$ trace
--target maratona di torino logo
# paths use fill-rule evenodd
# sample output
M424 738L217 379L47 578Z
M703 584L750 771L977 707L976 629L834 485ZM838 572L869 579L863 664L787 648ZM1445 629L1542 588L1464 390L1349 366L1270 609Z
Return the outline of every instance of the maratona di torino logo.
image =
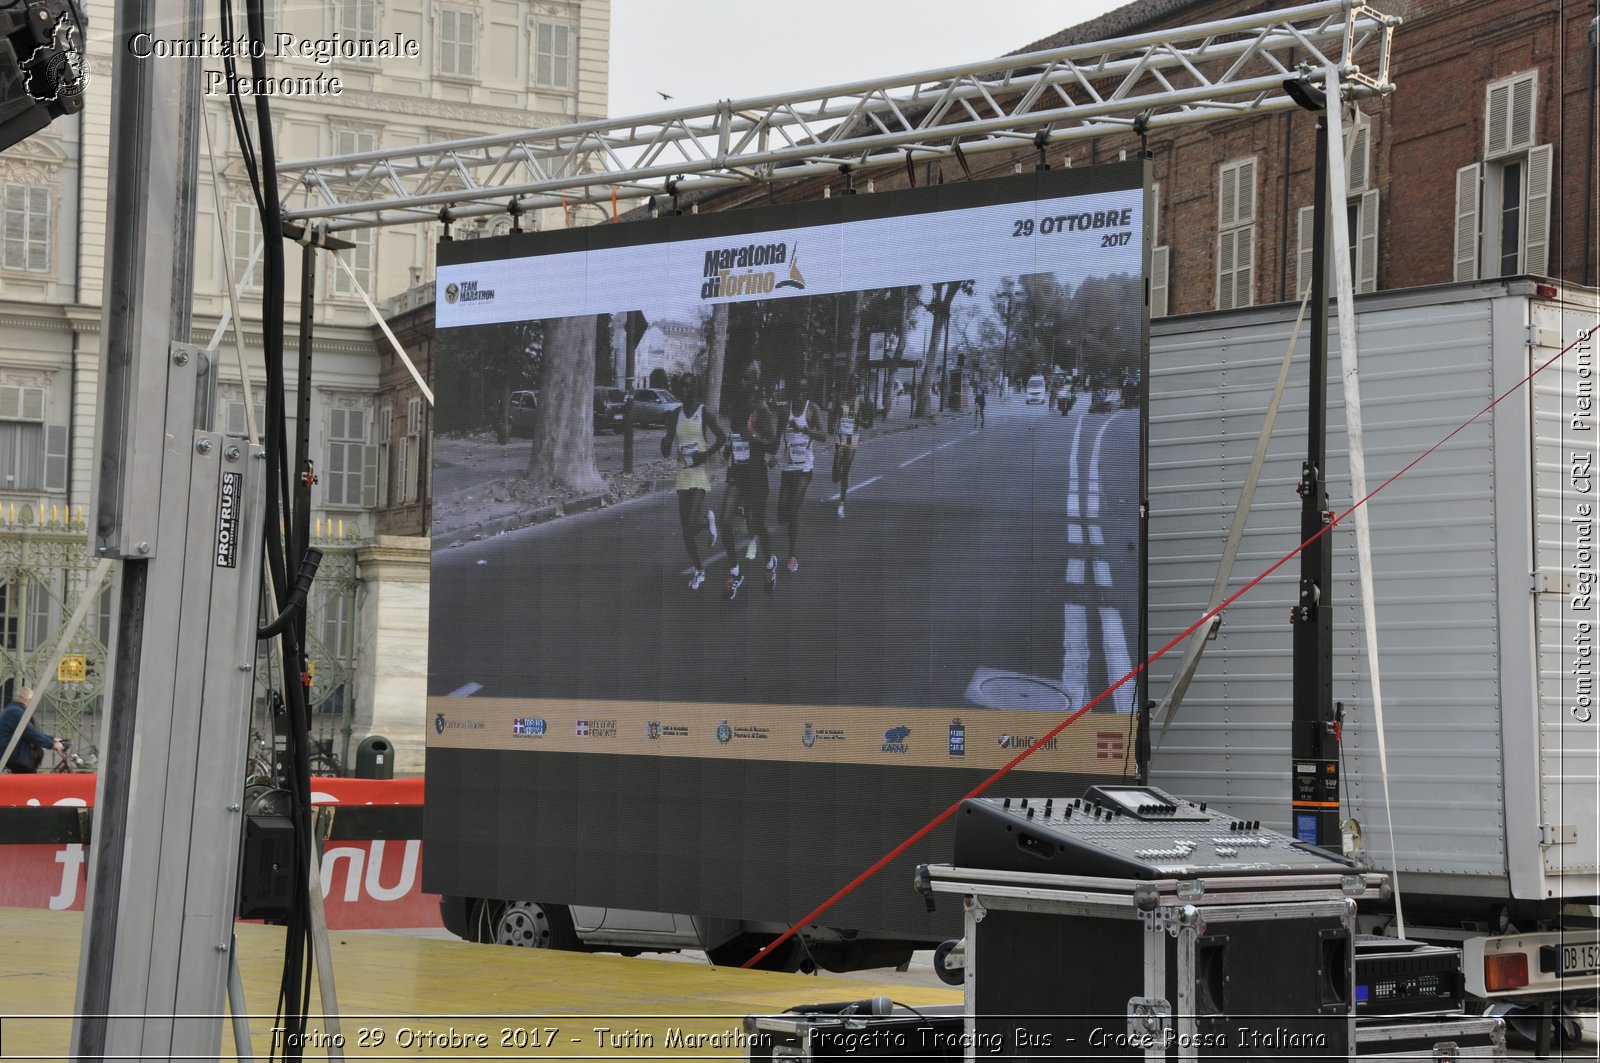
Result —
M806 289L804 278L799 268L798 243L792 246L781 243L755 244L707 251L705 255L701 296L705 299L767 294L782 288ZM779 279L778 266L787 266L785 279Z

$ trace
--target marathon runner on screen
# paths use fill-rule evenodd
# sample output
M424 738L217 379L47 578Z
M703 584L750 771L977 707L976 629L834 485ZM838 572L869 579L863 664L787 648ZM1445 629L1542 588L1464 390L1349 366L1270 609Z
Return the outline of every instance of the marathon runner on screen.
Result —
M786 391L788 398L780 409L783 425L779 452L780 488L777 509L778 517L787 522L788 550L787 570L792 574L799 570L798 552L799 528L803 502L813 474L815 458L814 443L825 440L826 436L822 413L808 397L805 383L797 377L790 381Z
M710 482L706 465L712 455L724 446L726 437L714 414L700 404L700 384L692 383L686 388L683 406L668 416L661 444L662 457L675 457L677 466L676 485L680 524L683 540L693 566L689 584L690 590L698 590L705 581L704 567L696 539L702 528L708 532L710 546L715 546L718 536L714 515L705 503Z
M839 486L837 516L842 520L845 516L845 506L849 490L849 477L860 442L860 404L858 384L852 376L844 382L835 411L834 433L835 437L835 448L832 471L832 481Z
M777 449L778 440L776 418L762 391L760 363L752 361L745 371L730 409L728 487L723 507L730 570L725 587L725 597L733 601L745 581L742 562L765 557L764 586L769 593L776 589L777 561L766 520L770 486L768 463ZM739 548L737 512L744 511L748 547L742 558Z

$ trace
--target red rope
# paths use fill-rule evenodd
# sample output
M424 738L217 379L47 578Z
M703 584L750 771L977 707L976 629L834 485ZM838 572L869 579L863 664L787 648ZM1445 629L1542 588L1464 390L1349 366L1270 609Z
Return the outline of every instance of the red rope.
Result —
M1332 529L1459 434L1577 346L1592 337L1600 328L1596 327L1581 333L1572 343L1539 366L1382 483L1216 606L1050 731L944 810L857 876L740 966L749 968L820 916L956 813L963 801L979 796L1033 753L1048 746L1051 740L1110 695L1139 674Z

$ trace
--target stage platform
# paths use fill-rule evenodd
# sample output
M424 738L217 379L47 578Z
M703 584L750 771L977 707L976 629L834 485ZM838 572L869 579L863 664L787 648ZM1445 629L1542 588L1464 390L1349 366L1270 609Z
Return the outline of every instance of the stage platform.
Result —
M648 1058L661 1060L744 1057L742 1018L749 1013L772 1014L802 1004L884 996L915 1007L962 1002L960 989L720 968L686 962L494 947L365 931L331 933L344 1053L348 1058ZM64 1059L69 1050L82 921L81 913L0 907L0 1059ZM240 923L236 929L255 1058L268 1058L282 957L282 928ZM233 1059L233 1035L225 1022L221 1059ZM319 1036L334 1032L320 1017L310 1025ZM308 1046L306 1058L325 1058L326 1050Z

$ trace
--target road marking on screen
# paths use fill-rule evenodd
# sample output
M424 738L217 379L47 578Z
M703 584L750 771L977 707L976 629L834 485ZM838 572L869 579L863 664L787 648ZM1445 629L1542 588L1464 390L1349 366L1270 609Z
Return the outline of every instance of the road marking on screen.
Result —
M1067 582L1074 584L1083 585L1085 578L1085 560L1081 558L1073 558L1068 560L1067 573Z
M1106 675L1111 676L1124 676L1133 670L1123 626L1120 610L1109 607L1099 607L1099 613L1102 631L1102 644L1105 655ZM1130 687L1128 691L1130 697L1136 688Z
M1071 706L1076 707L1086 703L1088 696L1089 662L1088 624L1087 611L1084 606L1067 602L1065 606L1064 629L1064 654L1062 684Z
M1112 587L1112 580L1109 563L1103 560L1094 560L1094 566L1095 582L1097 586L1107 588ZM1099 529L1091 529L1096 531Z
M1069 524L1067 530L1069 544L1076 545L1081 545L1084 540L1082 527L1077 524Z
M1080 508L1080 500L1076 492L1076 483L1069 483L1069 491L1074 492L1069 497L1067 503L1067 517L1076 519L1081 517Z
M447 694L446 697L468 697L474 694L483 688L481 683L473 682L469 682Z
M900 464L899 468L904 469L917 462L932 455L934 451L930 450L911 458Z
M880 474L863 481L850 487L848 492L852 494L882 479L884 477ZM836 502L840 500L840 496L837 492L825 500L828 502Z
M1089 526L1090 543L1095 546L1105 546L1105 541L1103 531L1100 525L1095 524Z

